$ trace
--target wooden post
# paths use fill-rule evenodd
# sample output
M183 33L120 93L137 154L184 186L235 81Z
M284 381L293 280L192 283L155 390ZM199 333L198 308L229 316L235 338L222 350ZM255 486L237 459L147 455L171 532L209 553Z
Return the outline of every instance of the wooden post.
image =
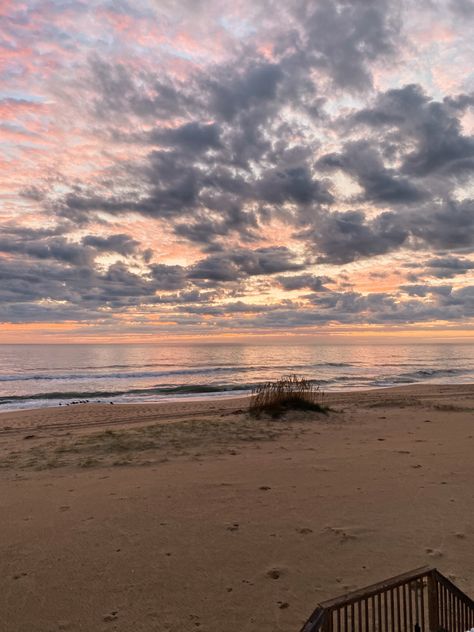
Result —
M438 632L439 628L439 609L438 600L437 583L433 573L428 574L428 614L429 628L430 632Z
M333 627L332 623L333 619L332 614L332 610L330 609L325 612L325 614L324 619L322 625L322 631L325 632L333 632Z

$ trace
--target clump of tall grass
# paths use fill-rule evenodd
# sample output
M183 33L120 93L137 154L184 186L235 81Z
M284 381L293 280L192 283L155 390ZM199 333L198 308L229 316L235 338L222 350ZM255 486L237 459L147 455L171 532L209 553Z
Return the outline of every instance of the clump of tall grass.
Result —
M249 413L257 417L264 413L277 417L289 410L300 410L321 412L326 414L328 409L324 405L324 392L310 380L304 378L300 378L296 375L291 375L272 382L267 382L257 386L252 390L252 394L249 405Z

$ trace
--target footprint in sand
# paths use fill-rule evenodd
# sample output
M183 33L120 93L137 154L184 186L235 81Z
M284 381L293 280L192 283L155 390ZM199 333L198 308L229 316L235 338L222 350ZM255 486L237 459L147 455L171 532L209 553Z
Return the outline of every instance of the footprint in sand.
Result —
M296 529L298 533L305 535L313 533L313 530L309 528L298 528L300 529Z
M439 549L426 548L425 551L429 556L434 558L438 558L443 556L443 552Z
M341 544L346 542L350 540L356 540L365 535L369 534L371 532L369 530L363 527L351 526L353 527L334 527L328 526L323 530L331 534L339 537L339 541Z
M234 524L225 528L229 531L237 531L239 528L239 523L232 523Z
M104 615L103 620L103 621L107 622L111 622L116 620L117 618L118 612L116 611L112 611L111 613Z
M266 577L270 579L277 580L285 574L286 574L286 569L278 568L270 568L266 573Z

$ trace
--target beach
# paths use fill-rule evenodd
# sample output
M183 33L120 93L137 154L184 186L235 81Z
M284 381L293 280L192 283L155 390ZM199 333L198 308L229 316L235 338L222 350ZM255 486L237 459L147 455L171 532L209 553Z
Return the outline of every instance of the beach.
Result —
M425 564L438 568L468 594L474 596L474 456L474 384L424 385L327 394L328 413L290 412L280 419L249 417L247 398L177 401L167 404L87 404L1 413L0 418L0 630L7 632L116 631L297 632L318 602Z

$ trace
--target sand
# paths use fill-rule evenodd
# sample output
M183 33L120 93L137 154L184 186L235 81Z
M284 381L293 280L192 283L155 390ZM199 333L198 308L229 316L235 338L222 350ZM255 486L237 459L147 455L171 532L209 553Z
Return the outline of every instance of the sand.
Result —
M296 632L319 601L425 564L436 566L469 594L474 596L474 385L455 386L419 386L330 396L330 414L297 413L278 420L248 418L245 400L158 405L87 405L0 414L0 628L1 632L116 631Z

